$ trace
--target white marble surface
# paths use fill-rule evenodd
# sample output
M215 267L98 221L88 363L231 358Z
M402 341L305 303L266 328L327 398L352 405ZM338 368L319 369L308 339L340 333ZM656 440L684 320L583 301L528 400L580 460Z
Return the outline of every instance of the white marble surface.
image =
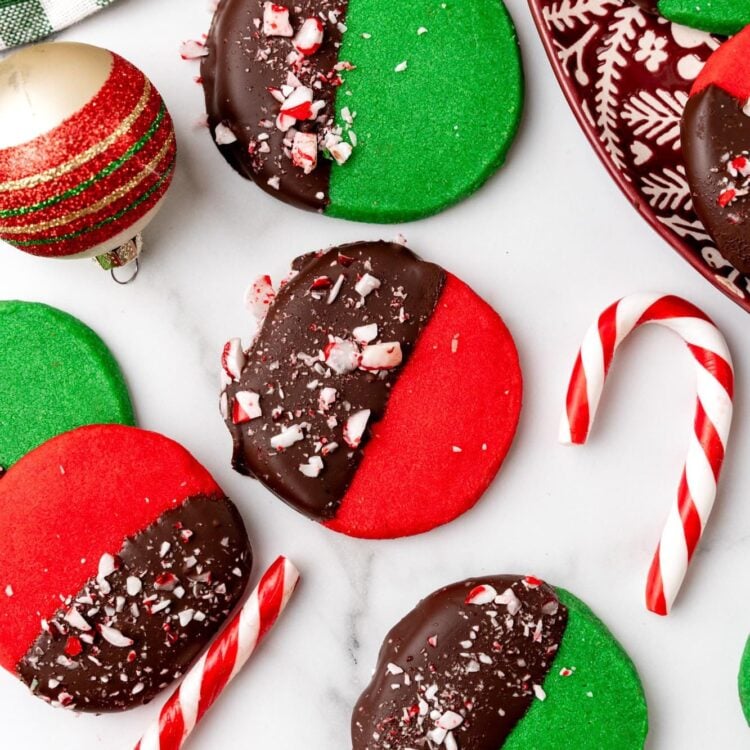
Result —
M179 60L178 42L201 34L210 22L205 0L122 0L59 37L110 46L144 68L164 94L175 120L181 153L175 183L163 210L146 235L149 247L138 282L120 289L90 262L44 262L3 247L0 253L0 298L38 299L68 310L96 329L112 349L127 375L140 424L179 439L205 463L243 511L257 556L257 572L283 551L303 570L304 582L282 623L201 726L189 746L195 750L223 747L346 748L350 709L369 676L383 635L419 598L442 584L468 576L504 572L532 572L579 594L607 622L638 664L650 703L650 749L747 747L748 734L737 699L736 672L750 622L747 588L750 521L743 457L750 451L748 316L691 270L627 205L586 143L557 87L523 1L510 0L525 53L529 99L522 132L505 169L474 198L436 218L396 228L357 225L291 210L234 176L196 124L204 108L194 65ZM525 405L519 435L503 471L477 508L451 525L414 539L373 543L338 537L292 512L257 484L230 471L230 441L216 409L217 355L225 338L250 331L241 296L248 281L264 271L279 279L293 254L344 241L395 236L401 230L413 248L461 276L502 313L517 339L526 377ZM717 507L673 615L664 620L646 612L642 604L645 575L681 469L693 407L693 371L685 347L668 332L648 329L624 347L606 392L600 419L589 447L572 450L557 445L556 433L568 372L582 333L596 312L622 294L646 288L682 294L705 308L723 328L734 351L738 376L736 421ZM8 676L0 676L1 746L67 749L130 748L162 702L119 716L77 716L47 707Z

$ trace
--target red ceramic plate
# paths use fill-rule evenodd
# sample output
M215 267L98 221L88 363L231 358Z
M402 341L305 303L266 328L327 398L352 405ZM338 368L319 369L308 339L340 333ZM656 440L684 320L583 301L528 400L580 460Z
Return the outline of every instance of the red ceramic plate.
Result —
M692 83L710 54L721 43L721 38L683 27L644 12L629 0L529 0L531 11L558 80L577 119L608 171L637 210L695 269L750 313L750 278L738 272L715 248L693 209L680 146L680 119Z

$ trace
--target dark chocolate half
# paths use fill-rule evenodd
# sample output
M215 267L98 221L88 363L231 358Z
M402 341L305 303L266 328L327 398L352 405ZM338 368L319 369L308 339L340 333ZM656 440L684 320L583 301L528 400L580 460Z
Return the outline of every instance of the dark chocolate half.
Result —
M437 747L464 750L498 750L537 697L544 698L543 685L562 640L569 615L552 588L534 578L517 576L495 576L469 580L448 586L430 595L389 632L381 649L373 678L355 707L352 719L353 750L399 750Z
M308 174L291 162L291 137L276 125L281 105L269 90L282 90L292 72L304 86L313 89L315 99L324 105L315 120L297 120L295 130L320 134L334 126L336 92L341 80L336 69L347 5L346 0L298 0L288 4L290 23L296 34L306 18L319 18L325 30L322 45L315 53L290 64L289 55L296 53L291 37L266 35L263 30L264 0L222 0L217 9L207 40L208 55L202 59L201 71L210 130L216 140L216 128L220 125L227 127L237 138L236 142L219 146L221 153L235 170L275 197L298 207L321 211L329 202L328 194L331 162L319 152L316 168Z
M750 274L750 107L746 101L740 101L716 85L712 84L689 98L682 119L682 147L695 210L716 244L722 255L744 274Z
M158 520L134 536L127 539L116 556L102 559L99 576L92 578L47 621L42 621L42 632L16 667L20 677L36 694L53 703L79 711L106 712L122 710L150 701L158 692L183 675L240 600L247 585L253 557L243 522L235 506L228 499L195 496L161 515Z
M439 266L423 261L402 245L380 242L351 244L298 258L293 265L293 277L281 287L249 352L239 382L231 382L225 391L225 420L234 440L233 465L237 471L258 478L284 501L314 520L327 520L333 518L362 458L368 431L357 447L347 443L347 419L363 410L369 410L368 429L383 416L390 392L437 303L444 285L445 273ZM353 356L364 355L369 345L355 342L355 328L377 325L377 336L369 344L395 343L401 346L402 365L377 371L357 368L338 374L326 358L334 338ZM260 395L261 416L240 424L234 423L236 393L249 392ZM286 430L296 430L301 439L283 448L274 447L271 441ZM380 285L364 296L354 287L364 278ZM310 462L323 461L318 476L307 476L302 467L310 467ZM323 388L336 390L332 403L322 403Z

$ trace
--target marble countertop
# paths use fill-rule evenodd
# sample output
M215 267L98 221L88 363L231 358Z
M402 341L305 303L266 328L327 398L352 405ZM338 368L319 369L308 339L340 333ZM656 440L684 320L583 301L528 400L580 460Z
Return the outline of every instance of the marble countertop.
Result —
M742 456L750 452L748 315L701 278L633 211L606 174L568 110L522 0L510 0L524 52L528 84L525 123L505 169L471 200L430 220L394 227L359 225L291 210L234 176L197 123L204 112L196 65L179 59L178 43L206 31L210 18L206 0L121 0L60 37L113 48L143 68L162 92L175 119L181 153L175 181L163 210L148 230L141 274L134 284L119 288L91 262L44 261L4 248L0 254L0 297L39 300L64 308L98 330L126 372L140 425L172 436L192 450L241 508L253 541L259 573L279 552L289 555L303 572L303 585L281 624L198 729L189 747L198 750L220 747L347 748L351 707L369 678L383 635L421 597L448 581L492 573L533 573L578 594L604 619L635 660L645 685L652 724L649 749L745 748L749 735L737 699L736 673L750 625L750 598L747 593L750 523ZM525 404L518 437L502 472L475 509L448 526L406 541L363 542L334 535L290 510L259 485L229 469L230 440L217 410L218 354L226 337L249 334L252 325L241 301L247 283L263 272L279 280L294 254L346 241L394 237L401 231L413 249L465 279L501 313L517 339L525 375ZM559 446L556 436L569 370L585 329L598 311L623 294L641 290L670 291L687 297L705 309L723 329L732 347L737 371L736 419L717 506L672 615L664 620L648 613L642 603L646 573L681 471L694 405L693 369L686 348L666 330L645 330L624 346L612 375L590 445L575 450ZM63 750L131 748L163 700L121 716L75 716L30 698L21 684L0 675L4 747L52 747Z

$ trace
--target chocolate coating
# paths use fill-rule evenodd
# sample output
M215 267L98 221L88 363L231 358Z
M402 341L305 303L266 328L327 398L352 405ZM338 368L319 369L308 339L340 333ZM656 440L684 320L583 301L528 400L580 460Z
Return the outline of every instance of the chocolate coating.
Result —
M269 93L268 88L282 88L292 68L286 58L294 49L289 37L263 35L263 0L221 0L206 41L209 54L202 60L201 69L209 126L213 135L219 123L228 126L237 138L237 142L219 146L221 153L235 170L273 196L298 207L321 211L327 204L331 162L320 154L317 167L308 175L291 163L285 134L275 125L281 104ZM295 128L304 132L319 132L333 121L337 86L340 81L334 67L337 62L342 35L339 23L344 21L347 4L346 0L300 0L289 5L291 25L296 31L307 17L319 17L324 24L324 40L319 50L293 69L301 84L313 88L315 99L326 103L317 119L297 122ZM337 22L333 23L328 15L336 12ZM278 188L272 187L278 177Z
M449 585L427 597L389 632L381 649L373 678L355 707L352 719L353 750L403 750L407 748L456 747L460 750L498 750L531 705L549 671L565 631L568 613L552 588L535 579L516 576L492 576ZM481 585L493 587L498 596L488 603L467 603L469 593ZM456 745L444 739L448 729Z
M364 325L377 324L377 342L399 342L405 364L442 291L445 273L439 266L425 262L401 245L382 242L352 244L298 258L293 265L294 277L280 289L250 350L239 382L230 383L226 391L226 423L234 440L233 467L240 472L258 478L283 500L312 519L323 520L333 518L360 462L367 437L366 432L358 448L347 446L343 430L349 416L363 409L371 410L368 427L382 418L391 389L403 366L376 372L357 369L338 375L323 358L331 335L353 343L353 329ZM233 424L233 405L237 391L259 393L262 416L243 424ZM282 450L273 449L270 438L293 426L303 426L304 439ZM364 298L355 291L356 280L368 272L382 284ZM325 466L317 477L308 477L299 468L313 456L321 456ZM326 407L320 404L321 388L336 388L336 400ZM317 290L311 288L315 279L325 279L331 286ZM331 290L340 277L343 285L329 304Z
M645 11L651 14L655 15L659 14L658 4L658 0L632 0L633 2Z
M710 233L722 255L744 274L750 274L750 173L746 167L741 171L733 166L737 158L750 160L750 114L743 110L747 103L738 100L718 86L712 84L689 98L682 120L682 145L695 211Z
M103 578L93 577L43 625L43 630L16 668L21 678L38 695L55 704L79 711L104 712L123 710L149 701L161 690L183 674L239 602L248 582L252 561L250 545L240 515L230 500L195 496L161 515L157 521L125 541L116 558L116 570Z

